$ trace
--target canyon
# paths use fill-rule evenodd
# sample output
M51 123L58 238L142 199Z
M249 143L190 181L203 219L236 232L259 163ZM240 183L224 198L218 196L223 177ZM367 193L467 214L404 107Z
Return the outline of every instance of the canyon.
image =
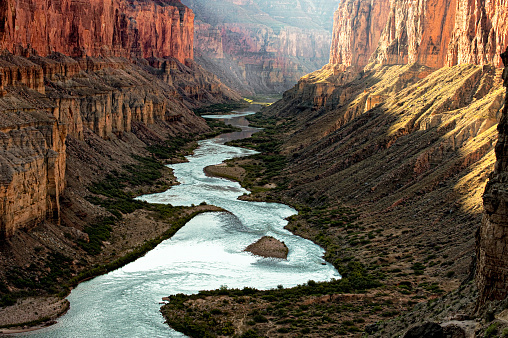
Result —
M183 2L196 12L195 34L195 49L196 61L219 77L223 83L245 95L280 93L290 88L302 76L323 66L328 60L331 36L332 14L339 2L330 0L312 1L297 1L293 0L276 2L270 1L241 1L223 0L211 2L202 0L187 0Z
M308 283L294 290L277 289L258 296L255 290L242 291L242 302L256 306L236 305L235 293L205 296L185 302L192 311L177 309L175 318L224 307L220 321L226 326L228 319L238 335L254 330L290 336L296 332L282 310L294 305L295 316L339 303L347 304L329 315L309 337L333 330L346 334L360 329L376 336L401 335L425 319L445 324L447 318L485 318L489 304L501 304L506 297L508 275L503 256L506 251L506 176L507 66L508 25L508 1L436 0L407 1L403 0L286 1L277 2L246 0L186 1L194 12L176 0L146 1L61 1L7 0L0 5L0 45L5 50L0 57L0 109L1 113L0 170L0 301L12 305L11 294L21 294L51 278L59 283L97 265L111 262L167 232L170 225L146 206L133 209L126 199L112 209L110 199L136 196L176 184L170 173L159 167L162 177L133 186L121 186L122 193L105 192L103 179L125 178L134 167L151 166L164 146L183 140L179 147L210 131L210 127L189 109L242 99L239 94L278 93L297 83L263 112L267 132L273 132L266 162L285 159L279 173L251 180L264 183L245 199L277 201L300 208L301 214L291 219L288 229L323 246L327 251L325 258L343 273L345 282L360 279L360 288L334 281L329 284ZM93 241L90 223L112 226L112 238L100 237L99 254L85 252ZM261 165L260 158L228 163L232 173ZM292 304L270 303L303 290L311 290ZM476 333L485 333L490 322L504 329L506 322L476 321ZM178 212L181 217L216 208L204 205ZM423 304L438 304L447 310L422 313ZM263 314L263 321L243 325L244 318ZM66 292L57 287L44 289L45 296ZM398 321L387 320L401 313L414 314ZM325 22L334 20L332 34ZM466 335L465 320L457 320ZM381 313L374 303L390 309ZM504 316L497 307L493 316ZM448 292L453 301L441 296Z
M221 83L216 76L200 67L193 59L193 12L177 0L159 1L19 1L3 1L0 10L0 45L3 50L0 56L0 108L1 118L0 165L0 303L15 315L1 315L0 325L11 325L21 318L27 322L53 318L66 308L55 294L62 292L61 283L92 267L125 255L148 240L161 236L171 225L163 220L151 220L148 212L130 210L115 214L116 221L110 220L111 212L100 205L89 189L108 174L117 178L135 166L146 172L156 156L146 149L158 149L168 142L190 142L211 131L204 120L193 113L192 109L208 105L241 100L241 96ZM92 254L89 244L95 241L87 232L98 224L105 224L122 242L114 240L108 254ZM170 171L161 166L157 188L137 182L137 191L153 191L175 183ZM23 313L24 303L43 303L32 313ZM208 206L199 206L191 210L217 210ZM34 300L24 299L35 292L41 296ZM194 211L184 211L175 217L187 217Z
M380 273L383 289L363 290L346 301L360 313L327 311L328 322L314 325L305 335L319 337L332 330L347 336L358 329L378 337L403 336L410 327L429 321L438 322L445 331L449 325L458 325L457 334L481 336L489 329L499 332L506 328L502 312L506 303L506 265L502 262L506 247L505 149L506 71L501 67L508 41L506 1L489 2L460 0L386 1L351 0L341 2L335 14L329 63L319 70L302 77L294 87L284 93L283 98L262 111L268 125L274 125L280 144L277 151L289 161L280 174L270 181L279 188L268 192L255 190L254 199L273 199L301 207L304 212L288 225L288 229L325 247L328 261L333 263L346 279L353 278L348 270L352 261L365 269L363 275ZM256 310L268 319L245 328L239 318L254 318L252 309L237 310L222 322L235 323L235 333L242 334L253 330L263 335L291 336L304 330L297 319L289 321L279 309L297 318L314 316L325 303L330 309L345 301L340 292L324 291L329 284L314 286L309 284L287 292L295 297L290 305L277 300L277 290L250 295L249 301L257 303ZM184 311L208 311L220 302L235 301L233 292L222 300L217 295L180 299ZM339 212L335 209L355 210L356 221L339 225L342 219L305 215L305 206L322 214ZM371 302L383 302L388 310L380 314L370 307ZM177 323L177 310L167 306L165 317ZM212 328L193 316L192 321L213 333ZM391 322L386 318L407 312ZM236 166L246 168L248 163L237 161ZM413 308L418 299L428 299ZM473 320L473 328L466 326Z

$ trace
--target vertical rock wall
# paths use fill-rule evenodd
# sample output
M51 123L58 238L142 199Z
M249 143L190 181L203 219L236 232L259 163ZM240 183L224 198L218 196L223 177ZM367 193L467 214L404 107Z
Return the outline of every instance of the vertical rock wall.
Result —
M44 112L32 111L14 110L3 110L0 128L0 238L10 237L20 226L30 227L35 225L42 220L49 217L58 220L60 210L59 199L64 188L66 159L65 144L66 128ZM3 107L11 102L2 99L0 103Z
M46 0L5 0L0 3L0 48L19 54L22 48L30 47L44 56L56 51L72 56L88 55L93 56L120 56L129 58L164 57L172 56L183 62L188 58L193 59L194 13L177 0L147 1L115 0L95 0L87 1L65 0L56 1Z
M331 64L362 68L370 61L386 65L417 63L433 68L468 63L483 65L490 63L501 65L499 55L508 42L508 10L508 0L491 1L479 0L420 0L416 1L402 0L387 1L359 0L343 1L335 14L332 46L330 58Z
M508 295L508 171L508 48L501 56L505 66L503 74L504 84L507 89L507 94L505 98L505 104L498 127L498 139L495 150L496 158L495 170L486 186L483 198L485 213L480 227L478 231L476 240L477 262L476 281L479 291L478 304L482 305L487 301L505 299Z
M368 63L370 57L377 47L382 33L388 19L388 15L390 12L390 0L371 0L367 1L355 0L342 1L334 16L334 25L332 42L330 56L330 64L337 64L362 68Z

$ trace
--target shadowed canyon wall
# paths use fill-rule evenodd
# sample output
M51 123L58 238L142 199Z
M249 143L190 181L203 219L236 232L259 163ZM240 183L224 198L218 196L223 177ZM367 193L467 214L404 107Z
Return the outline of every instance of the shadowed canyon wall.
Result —
M331 34L332 14L339 2L335 0L305 1L290 0L277 2L260 0L237 2L239 1L222 0L211 2L203 0L185 0L185 4L192 8L196 14L195 49L196 59L199 63L219 76L225 84L246 94L263 93L279 93L291 87L302 75L320 68L328 62Z
M47 57L32 56L28 58L6 54L0 57L0 73L2 80L2 95L0 99L0 112L2 116L2 144L0 157L2 177L0 195L0 236L9 237L19 228L33 227L48 216L58 221L60 212L59 200L66 184L66 139L85 140L85 132L91 132L105 140L114 139L125 133L132 133L134 126L142 124L148 127L161 122L168 131L177 126L184 134L206 130L204 122L189 111L188 107L195 107L201 104L214 103L241 98L216 80L214 76L204 71L190 61L187 66L174 59L158 59L138 60L137 65L124 58L81 58L75 59L54 52Z
M60 52L71 56L120 56L129 58L164 57L173 56L183 63L187 57L193 59L193 12L181 4L179 0L148 1L108 0L77 1L71 0L53 1L49 0L5 0L0 6L0 48L15 52L21 47L25 48L29 46L43 56L56 52Z
M495 150L497 160L495 165L495 169L485 189L483 198L485 214L477 234L477 255L478 265L476 275L476 280L479 291L478 305L482 305L489 300L502 300L508 296L508 265L506 259L508 252L508 149L508 48L501 56L505 66L503 74L504 84L507 89L504 108L497 130L499 134Z

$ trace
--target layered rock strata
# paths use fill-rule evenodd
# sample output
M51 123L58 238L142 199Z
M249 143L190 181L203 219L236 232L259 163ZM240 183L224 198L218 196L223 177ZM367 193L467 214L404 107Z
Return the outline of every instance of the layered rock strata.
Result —
M495 169L488 182L483 196L483 202L485 213L476 238L477 244L476 248L477 259L476 282L479 290L478 305L483 305L486 301L505 299L508 295L508 264L506 260L508 253L508 131L508 48L501 56L505 66L503 74L504 84L507 90L503 112L497 128L499 134L495 150L497 160L495 165Z
M145 1L117 0L95 0L82 2L73 0L53 1L23 0L6 0L0 6L0 48L20 54L24 48L29 47L44 56L56 51L71 56L119 56L128 58L165 57L172 56L183 62L188 58L193 59L193 12L181 4L179 0Z
M460 0L429 0L410 2L402 0L392 1L350 0L342 2L335 14L330 64L363 68L370 61L386 65L417 63L434 68L466 63L483 64L493 63L499 66L500 62L499 55L508 41L508 29L505 24L508 19L508 14L505 10L508 6L506 0L495 2Z
M124 58L72 58L59 53L53 53L47 57L36 56L24 57L5 54L0 57L0 67L2 95L0 99L0 112L2 116L1 161L0 220L0 237L11 237L18 228L30 228L49 217L58 223L61 210L59 201L66 182L66 140L85 141L85 133L92 133L105 140L115 139L126 133L131 133L143 126L150 128L161 123L167 131L176 127L175 132L196 132L207 128L204 122L189 111L188 107L239 99L238 95L221 84L215 77L188 60L186 65L181 63L175 58L138 60L136 65Z

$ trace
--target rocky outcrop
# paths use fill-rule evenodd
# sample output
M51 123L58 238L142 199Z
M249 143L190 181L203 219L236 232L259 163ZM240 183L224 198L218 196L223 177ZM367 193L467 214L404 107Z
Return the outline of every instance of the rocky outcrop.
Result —
M263 236L262 238L246 247L244 251L249 252L257 256L274 258L287 259L288 253L288 249L284 242L282 242L270 236Z
M495 165L495 169L488 182L483 196L483 201L485 213L476 238L477 244L476 248L477 256L476 282L479 290L478 305L483 305L486 301L505 299L508 295L508 265L506 258L508 251L508 179L508 90L507 90L503 112L497 129L499 134L495 150L497 160ZM505 66L503 74L504 86L508 87L508 48L501 56Z
M326 0L317 4L310 1L296 1L292 0L283 2L258 1L250 1L248 5L239 2L224 0L213 2L201 0L188 0L184 2L196 12L195 51L196 59L200 64L217 74L225 84L246 94L261 93L278 93L290 88L303 75L321 67L328 61L331 33L332 13L336 5L335 1Z
M75 1L71 0L53 1L23 0L5 0L0 6L0 48L8 50L17 54L22 54L24 48L32 49L42 56L57 52L72 56L119 56L128 58L165 57L172 56L183 62L188 58L193 59L193 12L176 0L149 1L109 0Z

